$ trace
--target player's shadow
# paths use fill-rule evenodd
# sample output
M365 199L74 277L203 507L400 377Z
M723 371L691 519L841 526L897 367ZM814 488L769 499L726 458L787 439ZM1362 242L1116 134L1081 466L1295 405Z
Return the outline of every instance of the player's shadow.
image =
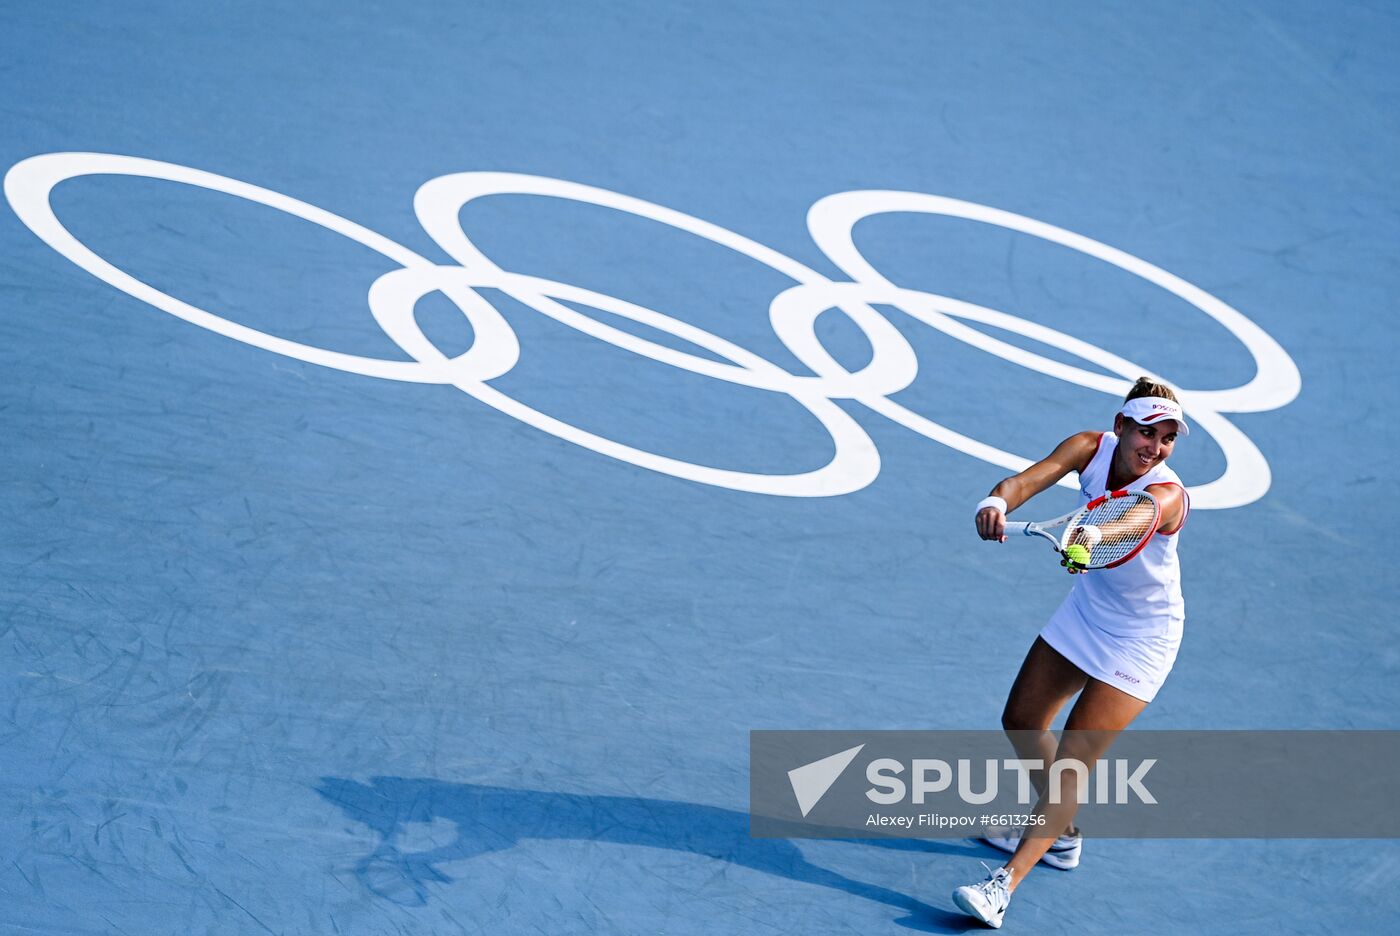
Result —
M751 838L747 813L676 801L620 796L582 795L443 782L438 780L376 777L368 783L324 777L317 791L352 819L373 829L380 837L376 848L356 864L355 873L371 892L399 904L420 905L428 900L428 884L452 880L438 865L510 848L525 838L596 841L689 852L791 880L827 887L888 905L910 914L896 922L911 929L936 932L962 932L970 928L971 919L939 909L897 891L851 878L809 862L798 847L789 840ZM868 840L869 846L978 857L980 849L964 843L898 839ZM440 831L419 849L404 840L419 823Z

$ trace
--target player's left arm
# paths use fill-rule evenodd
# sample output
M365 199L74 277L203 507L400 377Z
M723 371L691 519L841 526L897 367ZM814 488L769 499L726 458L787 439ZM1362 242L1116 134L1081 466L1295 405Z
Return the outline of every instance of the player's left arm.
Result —
M1184 522L1187 510L1187 502L1184 490L1179 484L1156 484L1147 486L1146 491L1157 499L1160 510L1157 531L1166 534L1175 533Z

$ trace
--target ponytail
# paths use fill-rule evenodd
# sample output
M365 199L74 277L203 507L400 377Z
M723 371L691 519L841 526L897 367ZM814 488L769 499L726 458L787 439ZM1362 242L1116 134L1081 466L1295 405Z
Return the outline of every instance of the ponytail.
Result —
M1167 385L1147 376L1140 376L1125 398L1124 404L1134 399L1146 397L1158 397L1179 403L1173 390Z

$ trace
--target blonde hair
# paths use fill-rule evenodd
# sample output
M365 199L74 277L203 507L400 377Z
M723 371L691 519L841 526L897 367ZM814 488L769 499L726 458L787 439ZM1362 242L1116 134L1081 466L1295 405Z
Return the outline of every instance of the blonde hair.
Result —
M1140 376L1124 400L1125 404L1134 399L1145 397L1158 397L1179 403L1173 390L1166 384L1147 376Z

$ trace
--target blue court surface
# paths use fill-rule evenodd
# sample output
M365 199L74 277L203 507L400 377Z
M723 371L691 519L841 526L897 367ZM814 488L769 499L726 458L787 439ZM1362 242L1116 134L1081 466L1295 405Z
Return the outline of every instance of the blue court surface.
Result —
M0 930L17 933L554 934L948 933L975 928L948 897L998 854L973 842L762 841L747 834L750 729L994 728L1022 655L1069 583L1043 547L978 542L971 507L996 481L1078 429L1107 428L1130 379L1149 370L1181 387L1195 430L1172 457L1196 505L1182 541L1188 621L1177 669L1137 725L1150 728L1400 728L1394 549L1400 274L1400 10L1386 2L1354 3L317 3L8 3L0 30L0 374ZM1005 929L1025 933L1378 933L1400 926L1400 845L1393 841L1090 840L1077 872L1037 871L1016 894ZM1032 513L1054 517L1074 501L1057 488Z

